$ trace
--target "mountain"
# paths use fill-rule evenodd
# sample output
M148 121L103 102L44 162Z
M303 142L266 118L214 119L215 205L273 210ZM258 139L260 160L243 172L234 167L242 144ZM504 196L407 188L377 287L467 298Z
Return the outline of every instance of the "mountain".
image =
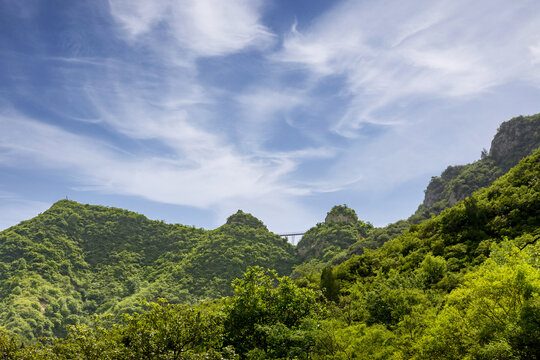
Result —
M44 338L40 343L21 346L13 336L0 330L0 357L7 359L212 359L417 359L511 359L536 360L540 354L540 149L488 186L479 190L433 217L411 226L405 232L376 249L367 249L336 266L324 268L316 277L300 277L295 281L259 267L250 268L242 277L234 281L234 290L230 297L192 306L164 302L142 303L139 312L125 315L121 321L99 318L69 329L66 338ZM264 244L261 251L279 240L267 231L262 223L248 214L240 212L231 217L224 226L210 232L140 219L141 231L151 225L175 233L168 240L153 241L167 247L179 242L178 247L202 256L191 264L202 263L211 258L205 254L216 246L219 253L230 247L220 247L220 240L194 252L204 240L193 246L186 235L192 232L212 236L246 236ZM102 263L94 250L91 263L85 264L85 251L77 262L81 238L68 234L59 247L85 271ZM38 306L48 308L41 291L38 304L32 303L29 295L9 304L3 304L3 314L19 314L31 326L40 325L28 313L21 311L27 302L39 312ZM324 225L354 228L358 223L353 211L343 205L331 210ZM71 281L66 266L58 266L58 286L72 290L74 300L65 302L59 313L77 311L76 294L80 292ZM30 224L17 228L22 238L12 235L22 245L38 249L32 256L38 258L47 234L38 242L24 241L33 233ZM40 288L38 279L25 276L11 282L21 289L11 290L17 297ZM112 211L120 216L104 227L123 228L125 214L136 219L136 214L103 208L103 212ZM219 274L202 265L198 268L207 279ZM126 242L118 240L117 245L101 244L113 248L119 245L129 253L135 252ZM25 270L16 260L8 275ZM56 207L63 209L86 206L63 202ZM317 255L317 241L302 246ZM143 250L139 257L151 260L157 255ZM50 295L62 296L49 283L46 288ZM282 256L289 248L277 246L276 252ZM124 267L114 276L121 277L130 267ZM32 258L25 255L27 270ZM165 267L163 271L174 273L175 268ZM52 223L58 223L58 214L54 214ZM31 285L21 285L20 281L29 281ZM114 263L117 256L107 258ZM156 281L151 275L147 281Z
M444 209L464 199L480 188L488 186L496 179L505 173L522 159L530 154L540 146L540 114L529 116L519 116L501 124L491 143L490 152L483 150L481 159L471 164L455 166L449 166L440 176L432 178L425 192L424 200L410 220L417 223L421 220L428 218L433 214L437 215Z
M346 205L335 206L328 212L324 222L317 224L306 232L298 243L297 248L300 264L295 267L294 278L302 275L317 274L330 262L346 253L346 250L353 244L364 238L373 230L373 226L368 222L364 222L358 219L357 213Z
M347 221L328 221L328 216L325 223L318 224L307 231L298 245L298 250L304 263L297 267L297 272L302 274L319 273L325 266L339 264L354 255L361 255L365 249L375 249L406 231L413 225L439 214L445 209L463 200L477 190L488 186L514 166L522 159L531 154L540 146L540 114L529 116L519 116L501 124L491 143L490 152L483 151L481 159L471 164L454 166L449 166L440 176L432 178L425 191L425 199L414 214L406 220L401 220L380 228L372 228L354 229L356 225L362 227L363 221L359 222L353 209L348 209L349 217ZM336 206L329 214L335 211L346 211Z
M488 187L476 191L469 197L444 210L437 216L412 226L402 234L374 250L367 250L361 255L356 255L321 275L321 288L342 295L334 298L342 312L334 318L331 343L326 345L328 359L339 353L360 358L465 359L538 359L540 354L540 150L538 150Z
M349 208L345 205L334 206L327 215L324 223L320 223L307 231L297 245L297 249L301 260L317 258L328 258L332 254L347 248L354 243L367 235L369 231L374 227L371 224L360 221L357 216L354 210Z
M87 322L91 314L130 312L139 309L141 299L152 300L163 297L173 302L190 303L232 294L231 281L242 275L249 266L259 265L274 268L283 274L289 273L296 260L296 250L287 241L272 233L257 219L240 211L229 218L226 224L215 230L207 231L187 226L152 221L141 215L121 209L79 204L73 201L63 200L54 204L50 209L30 220L23 222L0 233L0 324L8 329L14 330L28 339L44 336L64 336L68 325Z
M41 336L67 337L65 341L85 341L70 325L90 324L76 331L92 331L92 314L112 315L108 326L121 332L122 313L133 314L126 318L134 321L130 336L101 334L107 345L129 346L139 332L144 333L137 314L149 310L145 302L165 298L172 304L192 304L228 296L233 298L201 304L202 309L224 306L208 326L223 335L223 347L229 342L245 358L250 351L261 358L271 350L295 348L290 354L305 354L304 350L318 351L321 358L387 358L394 353L399 358L512 358L536 359L533 355L540 328L540 288L538 272L538 244L540 224L540 151L535 152L495 181L517 161L538 146L539 115L515 118L501 125L489 152L473 164L448 169L428 186L425 202L411 218L377 229L358 219L355 212L345 205L333 207L324 221L308 231L296 248L268 230L260 220L241 211L229 217L223 226L209 231L188 226L152 221L139 214L120 209L80 204L66 200L59 201L42 214L0 233L0 325L30 342ZM282 275L293 273L296 283L250 270L244 283L235 280L235 289L229 284L254 265L275 269ZM497 308L500 325L485 320L481 312ZM299 305L302 321L289 323L289 311ZM457 350L443 341L456 333ZM7 340L0 328L0 358ZM184 306L187 318L196 323L202 318L190 318L193 308ZM245 319L263 319L269 323L244 324ZM153 305L154 312L169 309L168 305ZM458 329L451 326L464 319L469 322ZM506 284L501 293L492 292L498 284ZM496 302L503 300L515 305L511 309ZM250 337L251 345L242 345L242 337ZM150 311L147 330L154 326ZM234 333L237 325L249 333ZM462 320L452 317L461 311L464 315ZM463 298L465 293L472 293L476 299ZM252 305L254 313L242 313ZM164 319L163 328L171 330Z

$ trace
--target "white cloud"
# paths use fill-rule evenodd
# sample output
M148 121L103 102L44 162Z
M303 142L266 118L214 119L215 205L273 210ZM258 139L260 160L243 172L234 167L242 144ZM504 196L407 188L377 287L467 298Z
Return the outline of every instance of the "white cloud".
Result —
M237 135L244 149L251 151L260 151L268 141L275 139L278 124L287 122L287 114L292 110L300 106L308 104L304 94L297 92L284 89L280 90L268 88L259 88L257 89L250 89L244 93L235 96L235 100L240 108L241 117L235 125Z
M540 43L536 44L538 45L531 45L529 48L532 59L531 60L533 64L540 64Z
M340 3L308 27L299 31L295 27L286 37L281 52L272 58L277 61L304 66L321 79L329 75L341 75L345 77L348 91L351 98L349 110L332 129L344 136L355 136L362 123L388 123L384 116L377 115L377 111L400 103L420 99L472 97L501 85L515 81L535 83L540 79L540 67L535 66L537 39L540 32L540 3L523 0L510 3L502 1L480 1L472 3L468 1L422 1L410 2L388 1L369 2L348 0Z
M468 124L465 102L480 98L510 83L540 84L540 14L538 2L519 0L511 3L500 0L468 2L463 0L419 1L342 1L308 25L298 24L283 38L283 47L272 53L275 36L262 23L263 1L190 0L136 1L109 0L109 10L117 27L106 36L120 36L129 46L108 52L112 43L96 34L95 41L108 57L48 57L46 63L34 63L47 68L47 78L55 79L43 97L36 93L33 81L16 81L17 92L41 107L43 120L58 121L55 127L15 113L0 113L0 165L55 169L76 178L78 188L143 197L152 201L214 209L222 218L240 208L262 217L270 225L296 230L295 223L313 224L314 215L303 207L302 200L311 201L322 193L353 189L367 192L387 190L426 174L435 175L441 165L467 159L478 144L467 144L472 132L485 133L485 127ZM502 111L487 100L481 121L490 126L507 119L517 106ZM265 49L264 55L249 53L233 58L199 59L205 57L236 54L253 49ZM70 131L74 129L92 131L83 136ZM29 71L20 72L20 79L27 79ZM511 99L502 92L497 99ZM459 116L452 112L456 109L464 110ZM344 139L334 133L355 139Z
M272 41L273 36L267 28L261 24L259 20L262 2L257 0L231 0L227 1L213 0L163 0L157 1L135 0L109 0L110 9L114 19L122 26L129 39L151 43L172 41L172 45L192 52L194 56L207 56L224 55L236 52L247 47L264 47Z
M283 177L293 170L299 157L314 155L309 153L289 154L261 154L257 157L241 156L230 147L222 145L214 135L197 130L192 143L194 150L184 144L180 147L188 153L187 158L178 152L176 158L167 157L135 156L104 143L11 113L0 116L0 126L5 130L0 133L0 163L6 166L53 169L58 169L75 177L81 189L94 190L110 193L139 196L158 202L206 208L227 208L233 204L267 204L269 199L288 198L287 203L293 204L296 197L309 193L310 189L287 184ZM202 151L195 144L195 138L207 140Z

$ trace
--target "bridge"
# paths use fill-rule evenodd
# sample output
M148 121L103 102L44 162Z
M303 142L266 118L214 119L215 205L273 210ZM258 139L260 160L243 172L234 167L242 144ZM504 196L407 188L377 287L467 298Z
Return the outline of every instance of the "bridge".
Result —
M290 233L280 234L278 235L288 240L291 244L296 245L297 245L298 242L305 233L306 232L292 232L294 233ZM296 240L296 236L298 236L301 238L296 241Z

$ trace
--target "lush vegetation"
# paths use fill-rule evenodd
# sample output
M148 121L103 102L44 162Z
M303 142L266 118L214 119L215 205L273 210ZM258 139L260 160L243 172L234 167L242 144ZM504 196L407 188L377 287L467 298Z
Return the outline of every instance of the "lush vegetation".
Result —
M452 206L444 205L439 214L421 222L419 217L378 229L359 220L354 211L346 206L335 206L324 221L306 232L297 249L270 231L258 219L241 211L231 216L223 226L211 231L149 220L138 214L118 209L86 205L64 200L39 216L0 233L0 359L536 359L540 358L540 149L498 179ZM454 180L481 177L489 161L501 161L496 154L468 167L447 170L443 177Z
M335 303L335 314L330 320L336 341L329 347L328 356L368 358L513 359L536 359L540 348L540 245L540 150L488 188L481 190L434 218L412 227L405 233L376 250L367 250L360 256L355 256L333 269L333 282L326 280L326 286L338 287Z
M374 250L369 249L334 267L325 267L318 278L303 277L294 281L258 267L248 269L242 279L233 281L234 291L231 297L195 305L170 304L163 300L151 303L139 301L139 311L125 314L120 320L111 315L92 319L69 326L65 338L44 338L30 346L22 346L18 339L5 332L0 335L0 354L6 359L69 359L73 358L102 359L281 359L285 358L318 359L538 359L540 352L540 151L537 151L488 188L479 191L433 218L417 225ZM265 230L264 226L246 214L239 213L223 227L236 226ZM12 314L20 311L15 301L5 313Z
M51 209L35 218L0 233L0 324L7 329L15 331L29 341L44 336L65 336L67 326L88 323L91 314L118 314L140 310L140 301L164 298L173 303L192 303L206 299L213 299L232 294L231 281L240 276L251 266L260 265L277 269L280 274L289 274L296 258L294 247L278 236L269 232L265 226L251 215L240 212L230 217L225 225L215 230L209 231L181 225L171 225L158 221L151 221L141 215L120 209L78 204L72 201L62 200L53 205Z
M344 205L334 206L327 215L324 223L319 223L310 229L304 234L297 247L299 259L302 263L296 267L294 277L301 275L307 276L319 273L324 267L337 261L347 255L347 249L353 244L365 238L374 229L371 224L359 220L354 210Z
M456 166L450 166L438 177L433 177L426 190L425 200L419 207L415 214L408 219L410 223L418 223L434 215L438 215L441 211L459 201L463 200L477 190L488 186L514 166L523 158L533 153L540 146L540 114L529 116L519 116L501 124L492 142L490 151L482 150L481 159L471 164Z
M106 317L96 317L87 325L71 326L65 338L47 338L32 346L20 346L15 339L5 332L0 332L0 358L5 359L194 359L239 359L288 358L309 359L315 348L320 320L325 308L319 303L317 293L310 289L297 287L289 277L278 277L274 271L266 271L259 267L253 267L246 272L243 278L234 281L234 296L220 301L194 306L171 304L162 299L152 303L142 302L144 313L125 314L122 320L112 325Z

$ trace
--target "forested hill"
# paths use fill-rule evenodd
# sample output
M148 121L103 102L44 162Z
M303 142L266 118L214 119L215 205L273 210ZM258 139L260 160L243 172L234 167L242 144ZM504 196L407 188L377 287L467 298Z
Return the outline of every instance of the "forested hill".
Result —
M320 223L308 230L297 246L303 263L296 268L296 274L319 274L325 266L339 264L354 255L362 254L365 249L375 249L406 231L412 226L441 213L445 209L450 207L470 196L473 192L488 186L520 161L540 147L540 114L530 116L518 116L501 124L491 143L490 151L484 150L481 154L481 159L471 164L454 166L449 166L438 178L433 176L425 192L425 199L414 214L406 220L401 220L380 228L374 228L369 224L358 219L355 211L345 206L336 206L329 213L324 223Z
M424 200L410 220L417 223L429 217L433 214L437 215L444 209L464 199L480 188L488 186L496 179L505 173L522 159L531 154L540 146L540 114L529 116L519 116L501 124L491 143L489 153L484 149L481 155L481 159L471 164L454 166L450 166L438 177L433 177L426 190Z
M121 209L59 201L42 214L0 233L0 358L7 338L1 334L4 327L29 343L42 336L67 337L65 342L104 341L111 351L136 351L132 358L141 358L135 345L139 331L153 333L156 312L170 310L170 306L155 305L146 324L135 315L131 328L114 327L98 339L68 331L69 325L91 323L92 314L107 314L120 325L118 314L140 312L147 310L142 300L153 301L163 297L172 303L193 304L228 296L233 298L203 305L220 309L207 326L217 331L215 339L200 346L205 349L213 343L220 354L230 348L244 359L253 350L253 358L296 357L317 353L320 358L435 358L461 359L466 358L536 359L534 349L540 348L540 277L539 272L540 200L540 149L494 181L521 157L538 146L540 115L515 118L502 125L492 144L491 151L476 163L447 171L431 182L442 183L441 200L423 208L411 219L380 229L358 219L355 211L343 205L332 208L325 221L310 229L296 248L268 230L260 220L239 210L213 231L150 220L141 215ZM234 293L231 282L255 264L285 275L293 273L296 283L250 270ZM190 322L206 321L204 317L190 318L194 308L180 307ZM484 185L491 185L458 202L456 190L463 196ZM167 335L172 329L165 318L160 323ZM485 313L492 308L496 310L495 323ZM166 340L160 349L167 352L172 340ZM254 305L251 315L241 312ZM59 358L78 358L78 354ZM193 327L185 331L197 333Z
M294 247L278 236L272 233L257 219L240 211L229 218L226 224L217 229L209 231L187 226L166 224L160 221L152 221L141 215L121 209L79 204L72 201L62 200L40 215L0 233L0 325L23 335L27 340L40 336L64 336L67 325L86 322L91 314L129 312L138 308L141 299L151 300L163 297L170 301L187 303L205 299L212 299L231 294L231 281L240 276L250 266L259 265L276 269L283 274L289 274L296 259Z
M0 357L7 359L329 359L449 359L510 359L533 360L540 358L540 149L487 187L478 191L432 218L410 227L407 231L374 250L369 249L336 266L324 268L317 277L281 278L271 271L253 267L234 283L234 293L229 297L195 306L167 303L161 300L151 304L130 303L136 294L176 296L178 301L193 295L189 286L200 287L196 279L190 279L167 294L163 288L192 273L221 285L220 272L210 269L215 266L223 271L235 271L246 253L265 265L274 262L286 270L295 251L280 238L268 232L262 223L248 214L240 212L232 216L221 228L208 232L198 229L149 221L138 215L120 210L86 206L70 202L59 202L48 212L1 234L2 258L12 262L2 264L2 325L25 335L59 333L66 323L91 323L72 327L65 338L44 340L24 346L0 329ZM164 238L150 240L148 249L137 249L110 234L107 243L86 244L85 220L77 218L75 209L85 209L97 218L111 212L94 230L112 228L119 231L130 224L140 231L157 226ZM337 229L356 236L370 226L359 222L347 207L336 207L329 215L327 227L319 229L322 235ZM93 322L84 316L96 309L98 313L115 310L115 306L140 311L112 321L106 318ZM99 250L121 248L102 262L97 255ZM304 250L319 255L318 241L307 241ZM237 248L233 236L249 250ZM232 247L232 252L220 257L210 252L224 253ZM166 249L166 255L159 255L158 244ZM120 295L127 296L120 304L115 305Z

